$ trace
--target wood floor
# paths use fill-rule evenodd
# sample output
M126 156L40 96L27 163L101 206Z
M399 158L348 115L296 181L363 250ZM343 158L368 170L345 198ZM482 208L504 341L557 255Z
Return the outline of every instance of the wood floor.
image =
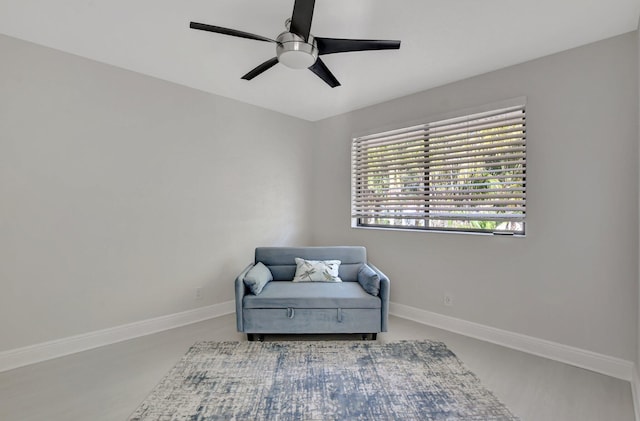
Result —
M159 381L196 340L246 340L245 336L235 332L235 316L230 315L215 319L5 372L0 374L0 421L124 421ZM378 341L385 342L403 339L430 339L443 341L511 411L525 421L565 420L570 421L633 421L634 417L630 383L585 370L391 316L389 333L378 334ZM288 338L266 336L268 340L287 340Z

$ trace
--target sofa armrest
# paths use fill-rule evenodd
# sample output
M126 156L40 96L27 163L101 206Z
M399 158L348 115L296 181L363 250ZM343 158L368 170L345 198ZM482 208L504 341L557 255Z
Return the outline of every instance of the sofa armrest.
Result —
M247 273L255 264L251 263L239 274L235 280L235 298L236 310L237 332L243 332L243 297L248 294L248 289L244 283L244 278Z
M390 280L385 274L372 264L369 262L366 264L377 273L380 279L380 289L379 296L381 300L381 318L382 316L381 325L381 332L388 332L388 318L389 312L390 290Z

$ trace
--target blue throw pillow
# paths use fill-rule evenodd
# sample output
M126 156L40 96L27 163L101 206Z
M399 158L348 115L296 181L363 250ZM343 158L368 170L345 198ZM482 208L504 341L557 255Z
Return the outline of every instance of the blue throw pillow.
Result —
M270 271L263 263L259 262L251 268L244 277L244 281L245 285L249 288L254 295L260 294L265 285L273 279L272 273Z
M380 279L378 275L372 268L365 264L360 269L358 273L358 281L365 291L370 294L375 296L379 296L380 286Z

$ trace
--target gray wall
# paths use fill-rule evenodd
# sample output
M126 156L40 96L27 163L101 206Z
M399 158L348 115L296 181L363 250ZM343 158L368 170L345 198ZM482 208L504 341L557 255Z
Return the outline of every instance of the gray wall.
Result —
M392 277L395 302L631 360L635 359L638 334L638 159L638 38L633 33L318 122L310 123L5 37L0 35L0 347L0 351L231 300L231 279L251 258L255 245L302 244L362 244L368 247L370 258ZM349 145L353 133L522 95L528 96L528 234L526 238L378 231L349 228ZM444 291L454 295L454 307L445 307L441 301ZM196 300L195 289L203 287L204 297ZM313 185L313 196L304 192Z
M392 278L392 301L398 303L629 360L635 360L638 317L638 67L637 41L635 32L328 119L316 124L313 219L316 223L313 238L316 244L361 244L368 247L370 259ZM512 238L472 235L404 232L350 229L350 139L355 133L523 95L528 98L527 109L528 153L527 238ZM443 306L443 293L453 294L454 307Z
M307 244L308 189L311 178L307 161L312 127L311 123L9 38L0 35L0 253L0 351L164 315L233 299L232 279L252 258L255 245ZM196 299L196 288L203 288L203 298Z
M637 346L635 363L636 365L636 372L638 372L640 365L640 249L639 252L638 261L639 269L638 288L639 292L638 299L638 311L637 318L638 316L637 335ZM638 60L638 103L640 109L640 18L639 20L638 28L636 31L636 37ZM638 140L640 146L640 111L639 109L638 120ZM638 157L639 167L640 169L640 154ZM640 223L639 226L639 231L638 233L640 241ZM640 181L639 183L639 189L640 187ZM640 213L639 215L639 221L640 219Z

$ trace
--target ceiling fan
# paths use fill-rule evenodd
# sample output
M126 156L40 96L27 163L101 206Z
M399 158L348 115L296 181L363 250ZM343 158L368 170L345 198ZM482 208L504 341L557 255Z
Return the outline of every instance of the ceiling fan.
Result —
M319 56L329 54L348 52L372 50L400 49L400 41L392 40L379 40L349 39L314 37L310 32L312 22L315 0L295 0L292 17L284 22L287 30L278 35L275 40L250 33L232 29L195 22L190 22L190 28L232 36L268 42L276 43L276 57L266 61L244 75L241 79L250 80L269 69L279 62L290 68L297 69L307 68L333 88L341 85L339 82L323 62Z

